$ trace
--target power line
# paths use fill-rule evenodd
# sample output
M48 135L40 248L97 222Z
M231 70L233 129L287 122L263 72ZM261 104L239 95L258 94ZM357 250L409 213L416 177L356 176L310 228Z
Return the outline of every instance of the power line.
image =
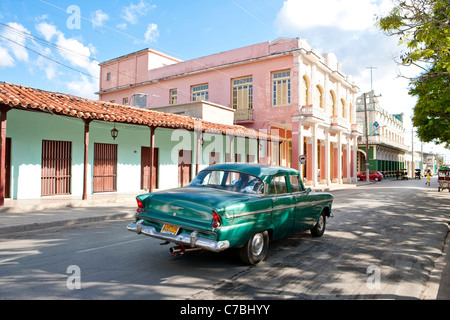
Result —
M8 38L1 35L0 36L0 37L15 44L23 47L30 51L35 53L44 58L54 62L60 65L85 75L91 77L95 79L100 79L97 77L92 75L72 67L54 59L47 56L33 49L32 49L25 45L13 40Z

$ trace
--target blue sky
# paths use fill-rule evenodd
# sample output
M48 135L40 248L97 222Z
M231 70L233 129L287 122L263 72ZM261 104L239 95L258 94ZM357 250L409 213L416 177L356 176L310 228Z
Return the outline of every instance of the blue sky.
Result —
M375 15L386 13L392 5L390 0L190 0L111 0L107 1L65 0L1 0L0 5L0 80L46 90L56 91L96 99L94 92L98 90L98 63L145 48L152 48L184 60L192 59L224 51L275 39L282 36L304 38L320 53L333 52L341 63L345 74L351 75L362 92L371 90L369 65L377 68L373 70L373 87L378 95L383 108L392 113L404 112L406 117L406 143L410 144L411 129L410 120L415 100L407 94L408 80L398 76L415 74L419 71L400 67L393 61L402 49L397 46L397 39L384 35L373 26ZM441 148L426 144L425 151L444 152ZM416 151L421 146L415 144Z

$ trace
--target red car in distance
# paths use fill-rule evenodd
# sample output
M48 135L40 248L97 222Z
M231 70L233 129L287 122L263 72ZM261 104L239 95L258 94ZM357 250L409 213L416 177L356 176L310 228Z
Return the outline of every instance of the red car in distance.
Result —
M369 171L369 179L372 180L379 181L383 180L383 174L377 171ZM367 180L366 176L366 172L359 174L357 176L358 181L363 181Z

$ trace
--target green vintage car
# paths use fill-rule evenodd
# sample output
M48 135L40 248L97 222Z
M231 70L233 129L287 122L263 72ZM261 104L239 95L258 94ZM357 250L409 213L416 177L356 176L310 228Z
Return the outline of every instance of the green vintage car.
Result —
M256 264L264 259L268 249L269 241L279 239L301 231L310 230L313 236L318 237L325 233L326 217L332 217L332 195L327 193L311 193L311 188L305 189L298 172L293 169L268 165L227 163L213 165L201 171L191 183L185 187L150 193L137 196L137 204L136 221L128 225L128 230L166 241L163 244L173 243L177 245L169 250L174 254L183 254L188 251L202 249L218 252L231 248L238 248L241 259L248 264Z

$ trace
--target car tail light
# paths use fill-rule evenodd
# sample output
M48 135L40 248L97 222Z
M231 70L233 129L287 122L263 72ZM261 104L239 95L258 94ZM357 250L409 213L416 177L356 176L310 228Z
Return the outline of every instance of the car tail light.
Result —
M212 227L216 229L221 227L222 224L219 216L217 212L213 210L212 212L213 222Z
M139 198L136 198L138 208L137 211L138 212L140 213L144 207L143 203L142 202Z

